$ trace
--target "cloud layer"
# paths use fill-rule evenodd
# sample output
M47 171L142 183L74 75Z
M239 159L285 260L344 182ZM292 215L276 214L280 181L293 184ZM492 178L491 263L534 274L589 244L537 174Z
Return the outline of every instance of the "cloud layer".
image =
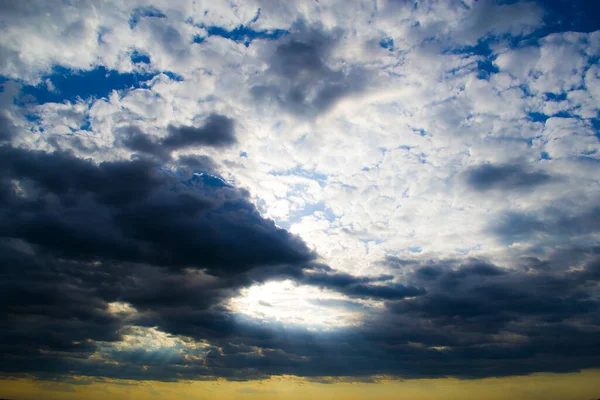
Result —
M61 379L73 374L128 379L254 379L275 375L368 377L372 375L472 378L600 367L600 291L599 142L600 112L600 26L587 16L599 11L585 2L492 1L346 2L169 2L47 2L28 0L0 4L0 321L1 374Z

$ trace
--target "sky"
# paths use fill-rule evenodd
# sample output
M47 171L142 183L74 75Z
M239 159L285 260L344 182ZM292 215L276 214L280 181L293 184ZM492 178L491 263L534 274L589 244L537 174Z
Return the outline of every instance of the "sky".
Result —
M600 399L600 20L600 5L591 0L287 0L127 0L8 0L0 2L0 395L13 399L204 399L332 399Z

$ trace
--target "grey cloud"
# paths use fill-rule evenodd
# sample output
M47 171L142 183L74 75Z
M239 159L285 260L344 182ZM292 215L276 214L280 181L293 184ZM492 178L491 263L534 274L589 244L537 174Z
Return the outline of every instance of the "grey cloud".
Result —
M313 117L328 110L344 97L362 91L365 87L368 80L367 73L359 67L348 66L340 67L332 67L332 53L341 37L341 32L335 30L328 32L319 26L307 26L302 22L297 22L292 28L292 33L277 41L275 47L269 57L269 67L265 73L251 89L252 95L259 101L273 101L285 110L302 117Z
M538 233L552 234L555 240L562 242L570 242L582 235L600 232L600 207L594 207L573 212L550 207L537 212L524 212L508 211L489 223L489 229L502 240L508 243L519 241L525 242L534 239ZM549 240L546 244L538 242L538 246L553 246L555 242Z
M204 121L202 126L198 127L181 125L177 127L172 125L168 125L168 133L166 137L158 139L146 134L138 127L132 126L122 130L119 135L118 143L124 147L136 152L157 157L162 160L169 160L171 152L189 147L204 146L216 147L218 148L230 146L237 142L235 134L235 125L233 120L225 116L217 114L211 114Z
M171 125L168 129L169 135L163 140L162 144L168 148L175 149L192 146L201 146L203 145L217 147L224 147L236 143L234 124L233 120L224 116L216 114L212 114L205 120L203 127L183 126L176 127Z
M122 130L120 134L120 144L125 147L135 152L154 155L162 159L168 159L170 156L167 149L162 147L159 141L151 139L151 136L145 133L138 127L131 126Z
M14 127L8 116L4 112L0 112L0 143L9 141L13 138L14 134Z
M486 191L494 189L509 190L525 190L535 188L535 187L549 182L553 179L552 176L542 171L528 171L522 165L501 164L503 165L485 164L469 168L466 172L466 183L473 188L479 191Z
M170 21L168 17L157 10L149 12L151 13L156 12L159 13L150 18L144 18L140 23L146 24L153 38L156 42L161 44L165 52L170 55L178 61L183 61L189 57L190 57L190 50L188 41L184 39L181 33L174 26L170 25Z
M390 275L382 275L374 277L357 277L349 274L339 273L331 274L320 272L311 272L303 274L299 281L303 283L335 290L350 297L391 300L422 295L426 292L423 289L392 282L388 282L394 277Z
M198 156L184 156L180 157L175 161L177 166L181 169L187 169L188 173L197 170L208 172L212 171L216 171L217 167L213 160L207 156L200 155Z

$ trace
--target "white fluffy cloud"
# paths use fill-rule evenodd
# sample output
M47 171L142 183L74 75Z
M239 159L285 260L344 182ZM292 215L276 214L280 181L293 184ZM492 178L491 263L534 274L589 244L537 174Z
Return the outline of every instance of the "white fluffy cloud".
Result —
M322 2L258 2L110 2L80 1L77 5L26 1L3 4L0 73L20 85L40 84L56 65L84 72L100 66L123 73L165 72L134 88L112 92L107 98L84 98L74 102L10 105L12 121L31 133L14 140L22 145L43 149L62 148L99 160L129 157L129 152L113 147L121 131L133 125L152 137L165 137L167 125L198 125L214 111L235 119L238 143L229 149L195 149L194 154L207 154L220 163L225 178L248 189L262 212L301 236L333 267L362 274L383 272L378 260L388 254L410 257L420 252L443 257L457 257L467 254L503 259L513 250L493 229L492 222L509 212L530 213L573 210L572 196L577 195L577 207L588 208L597 202L598 158L599 142L591 120L597 117L600 98L599 68L590 64L600 49L600 34L564 32L548 35L537 41L522 39L542 25L543 10L533 2L499 5L491 1L366 2L326 4ZM552 175L551 182L524 190L476 190L463 179L470 169L485 164L514 165ZM290 31L277 41L258 37L248 44L208 33L211 26L231 31L242 24L255 32ZM317 46L290 64L276 64L284 43ZM491 57L468 49L487 40ZM134 64L130 57L136 51L150 58L150 64ZM272 98L256 96L259 85L272 85ZM296 94L309 113L297 112ZM496 69L482 76L482 62Z

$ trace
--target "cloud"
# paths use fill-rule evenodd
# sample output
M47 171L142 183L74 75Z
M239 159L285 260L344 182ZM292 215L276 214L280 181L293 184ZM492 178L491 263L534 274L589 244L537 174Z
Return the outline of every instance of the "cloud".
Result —
M236 142L233 121L229 118L220 115L212 114L206 120L203 126L198 128L190 126L169 126L168 130L169 134L163 141L162 145L168 148L177 149L182 147L204 145L218 147L228 146Z
M133 379L192 379L219 376L234 380L246 380L284 373L312 377L336 375L357 377L381 374L409 377L435 377L451 375L465 378L508 375L544 371L570 371L597 363L600 351L595 344L595 334L583 327L594 320L599 304L589 293L590 283L597 282L598 248L567 250L567 254L556 254L547 261L552 268L534 274L518 269L505 269L481 260L423 260L406 271L407 283L426 289L413 298L374 296L388 300L384 309L374 312L359 326L328 332L281 329L247 320L234 320L227 309L216 305L234 294L241 281L224 277L215 278L198 271L170 271L162 267L108 263L83 264L76 262L59 261L27 251L14 241L3 245L3 263L12 261L25 268L5 270L3 279L5 308L16 319L11 329L4 332L5 372L29 372L40 376L63 373L76 368L84 374ZM559 261L565 255L582 267L570 272ZM132 306L115 313L107 305L117 300ZM369 281L363 277L343 277L343 285ZM329 304L320 302L322 306L347 307L356 305L343 302ZM42 359L35 350L39 345L48 350ZM15 302L10 293L20 296L30 293L23 301ZM120 364L107 364L98 360L115 360ZM370 281L386 280L390 277L376 277ZM141 340L153 341L137 348ZM562 362L547 363L549 357ZM328 284L329 289L341 284Z
M586 234L594 234L600 231L600 208L595 207L568 213L566 212L559 212L550 208L537 213L530 213L508 212L490 223L490 227L492 231L503 239L509 242L533 240L537 234L550 234L554 233L554 240L563 241L575 240ZM556 243L549 240L548 246L552 246Z
M520 165L496 165L486 164L470 168L466 173L466 180L468 185L479 191L485 191L493 189L514 190L524 190L531 189L548 182L552 180L551 176L544 172L535 171L531 172L526 170Z
M381 276L372 278L364 277L357 277L347 274L326 274L317 272L305 274L301 280L301 282L317 286L333 289L350 297L361 297L375 299L399 299L423 295L426 291L415 287L407 286L397 283L392 283L382 284L377 282L393 280L393 276Z
M80 260L92 261L98 259L151 263L155 265L192 266L226 274L230 268L242 271L260 265L271 265L308 262L314 257L303 243L268 220L263 219L255 208L247 199L247 193L235 189L205 175L195 175L184 181L159 170L160 165L154 161L142 159L126 162L106 162L98 165L61 153L47 153L3 147L0 171L3 183L2 198L12 211L3 213L2 235L25 240L45 250ZM248 242L240 241L243 236Z
M598 190L599 170L598 112L600 37L589 17L598 14L582 3L524 1L400 2L246 2L234 5L226 2L56 2L25 0L0 4L0 202L0 315L5 323L0 330L1 373L10 377L23 374L60 381L68 374L129 379L254 379L277 375L301 375L317 381L333 374L363 381L375 376L472 378L575 370L600 366L598 342ZM257 308L250 313L235 308L246 295ZM330 323L315 328L323 314Z
M120 144L133 151L148 155L156 156L161 159L168 159L171 152L192 147L208 146L217 148L230 146L237 142L235 135L234 123L230 118L216 114L211 114L206 119L201 127L187 126L181 126L177 127L169 125L167 130L168 135L160 139L155 139L141 131L139 127L131 126L123 129L120 139Z
M250 92L257 101L265 101L272 100L282 108L299 116L312 117L327 111L341 99L346 96L357 93L363 90L367 81L367 75L365 71L359 68L336 68L329 65L334 62L333 52L339 40L340 32L335 30L330 32L319 26L307 26L304 22L300 21L294 24L291 33L277 42L269 57L268 68L263 74L264 82L253 85Z
M0 113L0 142L10 141L12 138L14 134L14 127L10 121L6 114L2 113L1 115Z

